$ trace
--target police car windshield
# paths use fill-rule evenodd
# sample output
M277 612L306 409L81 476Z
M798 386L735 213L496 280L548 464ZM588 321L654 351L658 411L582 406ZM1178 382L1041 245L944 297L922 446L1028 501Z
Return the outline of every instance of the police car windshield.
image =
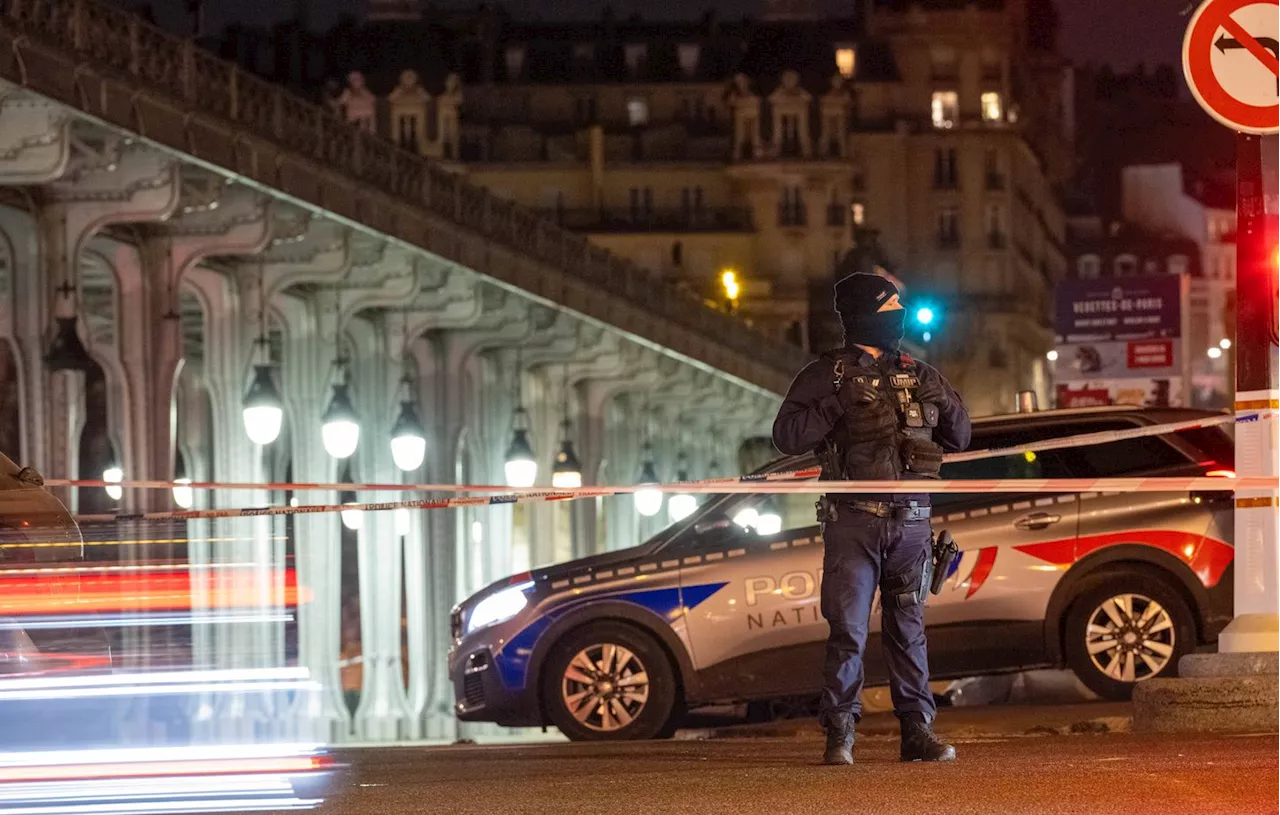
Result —
M709 527L734 525L757 535L771 534L775 531L792 529L816 523L813 506L817 496L803 494L726 493L698 495L699 507L688 517L672 524L646 541L644 545L660 548L689 539L691 532L695 535ZM811 455L782 456L751 473L756 475L807 469L816 466L816 459Z

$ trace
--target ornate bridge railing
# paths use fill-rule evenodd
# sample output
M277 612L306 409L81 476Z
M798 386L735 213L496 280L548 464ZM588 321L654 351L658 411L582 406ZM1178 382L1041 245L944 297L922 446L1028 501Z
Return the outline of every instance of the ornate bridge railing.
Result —
M90 0L0 0L0 76L165 146L206 161L464 265L777 394L808 356L802 349L770 341L731 316L709 309L697 298L526 209L501 200L438 165L374 135L359 131L325 110L124 11ZM508 269L486 250L493 244L541 264L538 271ZM458 239L458 232L481 237L486 251L467 251Z

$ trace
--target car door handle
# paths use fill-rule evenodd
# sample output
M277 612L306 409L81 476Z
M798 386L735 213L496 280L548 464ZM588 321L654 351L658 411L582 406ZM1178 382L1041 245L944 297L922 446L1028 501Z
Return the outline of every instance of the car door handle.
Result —
M1040 530L1048 527L1061 521L1061 515L1042 512L1038 512L1017 519L1014 523L1015 528L1023 530Z

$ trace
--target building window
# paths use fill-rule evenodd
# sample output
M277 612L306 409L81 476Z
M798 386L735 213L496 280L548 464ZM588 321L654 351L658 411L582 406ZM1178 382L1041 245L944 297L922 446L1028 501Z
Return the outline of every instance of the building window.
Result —
M848 209L845 204L841 202L838 190L832 188L830 198L827 208L827 225L833 227L840 227L844 226L846 220Z
M938 232L937 236L939 247L946 249L956 248L960 243L959 210L953 207L948 207L938 211Z
M950 148L944 149L940 148L935 150L934 179L934 188L945 189L954 189L958 187L958 159L956 149Z
M508 81L515 81L520 80L521 76L526 54L526 49L524 45L514 45L507 48L505 54L505 58Z
M957 77L958 55L955 48L948 46L936 46L931 49L931 59L932 79L953 79Z
M931 111L932 123L935 128L949 129L955 126L958 115L958 94L954 91L936 91L932 93Z
M779 147L782 155L788 157L798 157L800 153L800 119L798 115L791 114L781 116L781 136L779 140Z
M1003 111L1002 98L999 92L991 91L981 93L981 100L982 116L984 121L992 123L1003 121Z
M577 123L581 125L586 125L595 123L597 116L596 99L592 96L578 97L575 101L575 115Z
M580 67L586 67L590 65L594 62L594 45L590 43L576 43L573 47L573 61Z
M1003 189L1005 184L1003 175L1000 170L999 154L997 150L993 148L989 148L985 150L984 161L985 185L987 190L995 191Z
M860 168L856 168L851 175L851 189L856 192L866 191L866 179L865 172Z
M696 43L683 43L677 46L678 61L682 72L685 77L691 77L695 76L697 72L700 54L700 46Z
M632 97L627 100L626 106L629 124L634 127L646 125L649 120L649 107L646 99L642 97Z
M679 241L677 241L672 244L671 251L671 265L676 268L681 268L683 265L683 244Z
M1077 276L1081 279L1096 279L1100 277L1101 267L1099 256L1090 254L1079 257L1077 261Z
M624 58L628 73L633 76L638 75L644 66L647 55L647 46L642 43L637 44L627 44L624 48Z
M633 222L646 220L653 214L653 202L652 187L639 188L632 187L630 191L630 210Z
M997 82L1003 79L1003 72L1001 56L999 52L991 49L984 49L981 56L981 76L982 80L992 82Z
M987 241L989 249L1004 249L1006 242L1005 215L1003 205L993 204L987 207Z
M841 76L847 79L853 78L856 67L856 50L852 47L839 47L836 51L836 66Z
M787 186L782 188L779 206L779 225L784 226L804 226L807 222L807 217L802 188L798 186Z
M1116 276L1132 276L1136 274L1137 270L1137 260L1135 256L1131 255L1122 255L1115 258L1114 265L1114 272Z
M418 149L418 117L414 115L400 115L397 120L397 128L398 142L401 147L412 150L416 152Z
M699 219L703 206L703 189L699 187L686 187L681 190L681 210L690 225Z
M865 206L861 203L853 203L851 206L852 218L854 225L862 225L865 221Z
M1187 274L1189 264L1187 256L1183 255L1172 255L1167 260L1167 273L1173 275L1183 275Z

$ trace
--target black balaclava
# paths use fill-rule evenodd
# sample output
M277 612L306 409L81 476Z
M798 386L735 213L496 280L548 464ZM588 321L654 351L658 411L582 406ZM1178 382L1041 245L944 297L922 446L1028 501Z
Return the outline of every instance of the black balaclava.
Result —
M898 289L884 276L866 273L854 273L838 281L835 286L835 307L844 328L844 341L846 346L861 345L887 350L897 350L904 333L905 310L901 309L879 312L879 308L893 296L899 294Z

